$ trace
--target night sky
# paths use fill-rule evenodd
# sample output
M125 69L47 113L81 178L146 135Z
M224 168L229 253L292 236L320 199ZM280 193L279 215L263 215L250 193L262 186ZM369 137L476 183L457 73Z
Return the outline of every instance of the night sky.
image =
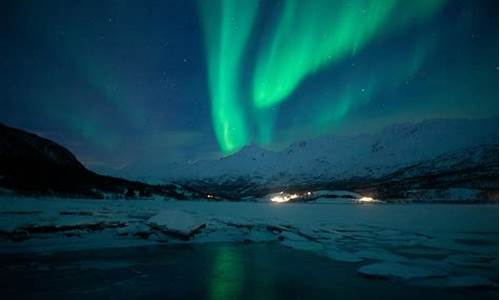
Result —
M275 150L297 141L327 134L349 135L372 132L395 122L412 122L433 118L484 118L498 115L498 0L375 0L241 1L237 0L183 1L4 1L0 5L0 121L8 125L25 129L56 141L73 151L84 164L95 170L113 170L149 164L212 158L231 153L250 143Z

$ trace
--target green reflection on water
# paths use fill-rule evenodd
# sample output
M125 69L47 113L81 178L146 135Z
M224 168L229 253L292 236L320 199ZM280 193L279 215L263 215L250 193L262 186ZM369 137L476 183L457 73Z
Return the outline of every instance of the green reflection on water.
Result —
M216 300L223 299L237 299L241 293L243 285L244 275L244 268L241 260L240 253L231 247L222 247L217 249L209 284L210 295L210 299Z

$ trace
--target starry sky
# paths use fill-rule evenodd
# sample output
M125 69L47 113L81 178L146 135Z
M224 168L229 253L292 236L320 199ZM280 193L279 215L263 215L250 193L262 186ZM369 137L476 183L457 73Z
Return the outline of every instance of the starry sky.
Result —
M350 135L373 132L395 122L415 122L432 118L480 118L498 116L498 0L319 0L303 1L299 0L121 1L66 0L29 1L7 0L0 3L0 121L8 125L25 129L55 141L72 150L85 165L99 171L139 170L141 166L219 157L233 153L247 145L253 144L270 149L279 149L294 142L327 134Z

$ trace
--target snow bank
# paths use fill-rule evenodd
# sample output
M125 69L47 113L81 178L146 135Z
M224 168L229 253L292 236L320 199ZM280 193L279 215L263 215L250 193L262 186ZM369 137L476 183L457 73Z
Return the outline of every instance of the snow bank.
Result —
M163 211L152 217L146 223L152 227L152 228L157 229L165 233L170 234L178 235L184 238L190 238L199 231L206 226L205 221L198 218L191 214L181 211L173 210L167 211Z

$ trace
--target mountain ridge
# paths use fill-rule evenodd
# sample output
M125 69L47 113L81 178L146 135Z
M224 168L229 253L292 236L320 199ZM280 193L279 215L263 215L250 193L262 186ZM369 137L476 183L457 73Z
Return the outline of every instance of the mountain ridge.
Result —
M200 161L171 168L164 178L165 181L180 183L203 189L228 191L228 195L248 195L252 193L263 194L292 186L327 187L366 189L378 182L387 182L387 176L394 176L406 168L415 169L419 164L427 167L418 169L420 174L416 174L412 177L431 176L432 162L437 165L437 172L445 172L445 166L438 164L439 160L446 160L447 154L454 158L454 162L448 162L458 171L487 169L488 187L498 176L498 118L476 120L458 119L447 119L428 120L417 123L407 123L390 125L379 132L371 135L321 137L295 143L279 151L268 151L255 146L245 147L242 151L220 159ZM465 169L454 163L460 161L461 154L472 162ZM489 157L482 157L483 162L473 158L475 152L470 149L489 153ZM447 182L452 187L459 183ZM391 193L378 191L386 196ZM446 173L451 171L446 166ZM400 192L395 196L405 194ZM477 175L470 174L471 178Z

